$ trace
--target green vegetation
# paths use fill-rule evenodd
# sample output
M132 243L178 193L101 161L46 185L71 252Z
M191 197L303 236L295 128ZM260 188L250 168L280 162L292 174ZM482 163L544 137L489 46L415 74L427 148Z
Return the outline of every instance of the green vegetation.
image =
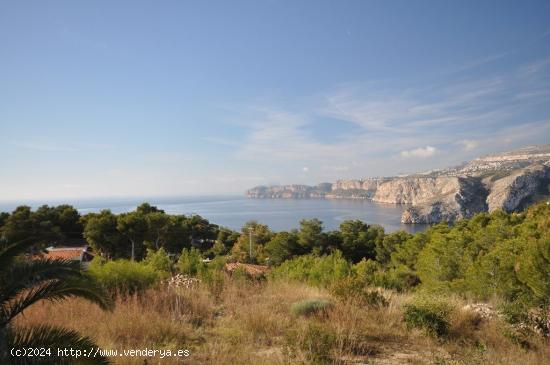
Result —
M95 263L90 270L105 283L125 282L126 271L135 273L145 284L121 284L126 290L150 286L151 272L160 272L159 278L176 271L195 277L205 270L204 258L261 264L269 263L274 266L269 275L272 280L295 280L326 287L350 275L359 278L363 285L391 289L402 292L419 289L446 294L454 293L477 300L485 300L494 297L535 306L548 306L550 294L550 206L543 201L522 213L507 214L500 211L479 214L471 219L460 221L451 226L444 224L434 225L425 232L413 235L403 232L385 233L381 227L368 225L358 220L342 222L338 231L324 232L322 222L316 219L300 221L300 230L274 233L265 225L253 221L248 223L238 232L216 226L199 216L170 215L146 203L140 205L132 212L116 215L107 210L82 216L73 208L67 205L55 207L42 206L34 212L27 206L18 207L10 214L2 214L0 221L0 244L4 245L30 236L35 237L35 246L43 247L59 240L84 238L103 259L128 259L142 262L140 267L121 261L114 263ZM114 270L112 279L99 273Z
M336 334L330 329L320 324L314 323L309 323L304 331L299 333L291 332L287 334L287 346L292 358L298 350L306 354L307 360L308 360L315 364L322 364L331 363L332 358L331 350L334 346L337 340Z
M348 276L339 280L332 285L330 289L331 294L336 298L342 301L352 301L362 306L374 308L375 307L384 307L388 305L388 301L381 293L376 290L368 290L364 281L360 277L354 276Z
M351 271L351 264L343 258L341 252L337 251L328 255L318 256L311 254L297 257L293 259L285 261L279 266L273 269L270 274L271 280L291 280L305 282L312 285L329 287L334 282L349 275Z
M200 251L195 248L189 249L183 249L181 254L177 263L177 267L180 272L187 275L193 276L197 276L201 272L205 265L202 261L202 257Z
M319 219L301 220L299 229L288 232L272 232L267 225L249 221L240 232L217 226L198 216L169 215L149 204L142 204L133 212L117 215L106 210L81 216L71 206L43 207L34 212L27 207L20 207L10 214L0 214L0 249L7 249L14 239L34 238L27 248L36 250L63 239L85 239L98 255L89 267L89 276L118 298L130 292L145 296L152 291L164 292L161 282L176 273L198 278L210 301L229 303L244 297L240 290L245 287L252 303L256 293L271 287L283 288L305 286L304 292L298 295L287 291L288 300L284 303L273 302L274 293L265 292L265 315L269 316L269 311L281 311L280 321L291 312L300 326L280 328L264 318L246 317L242 325L256 327L260 343L270 336L285 340L284 350L299 363L319 363L335 361L345 354L363 354L376 351L365 337L370 327L365 325L366 334L350 334L353 320L372 312L388 316L406 328L423 330L410 332L462 343L470 343L468 338L486 330L483 342L478 338L470 340L476 349L491 347L491 336L500 336L523 348L533 350L538 338L547 338L549 334L550 306L550 203L541 202L520 213L482 213L452 225L438 224L421 233L412 235L404 232L385 233L381 227L354 220L342 222L339 230L325 232ZM494 329L480 329L476 315L462 313L454 303L474 302L492 303L501 315L493 322ZM260 281L242 266L230 275L224 271L225 264L230 262L270 265L268 273ZM347 321L341 314L351 310L354 316L344 325L329 325L324 317ZM206 316L190 323L201 327L212 317ZM178 300L177 308L192 310ZM232 316L236 316L243 308L233 308ZM381 333L381 338L391 337L396 334ZM514 358L498 360L512 363Z
M292 304L291 309L291 314L298 316L304 316L317 315L325 313L331 308L332 304L328 300L320 299L306 299L308 300L303 300Z
M61 260L44 260L22 261L17 258L34 244L34 240L28 238L24 240L13 242L0 250L0 362L4 364L13 363L13 359L22 363L30 363L23 359L13 358L9 356L11 349L35 348L57 348L70 347L76 350L83 351L97 346L90 338L82 336L78 333L61 327L56 327L43 324L31 326L14 326L15 319L30 307L40 301L58 301L72 297L80 297L99 305L102 309L110 309L112 304L102 290L88 277L82 271L78 263ZM58 357L57 351L53 350L48 355L48 361L62 364L74 361ZM89 364L104 364L108 363L107 359L101 355L89 360Z
M449 318L454 308L445 299L441 299L430 297L422 297L416 299L414 302L405 306L404 316L404 320L407 326L418 328L425 330L428 335L435 337L440 337L444 336L448 333L450 326Z
M146 264L121 259L112 261L106 261L96 258L92 262L88 270L89 274L93 277L106 289L112 292L131 293L148 288L157 282L161 277L158 271Z

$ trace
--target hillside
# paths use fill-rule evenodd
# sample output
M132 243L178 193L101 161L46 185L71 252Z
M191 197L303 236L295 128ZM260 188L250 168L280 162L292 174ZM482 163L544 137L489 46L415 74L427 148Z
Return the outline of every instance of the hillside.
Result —
M338 199L363 199L375 202L395 204L410 204L401 217L402 223L433 223L443 221L451 222L458 219L470 217L476 213L501 209L507 212L520 210L549 194L548 186L550 182L550 145L540 145L479 157L460 166L441 170L436 170L404 176L350 180L339 180L333 183L323 183L315 186L301 185L259 186L246 191L246 196L250 198L271 199L306 199L315 198Z

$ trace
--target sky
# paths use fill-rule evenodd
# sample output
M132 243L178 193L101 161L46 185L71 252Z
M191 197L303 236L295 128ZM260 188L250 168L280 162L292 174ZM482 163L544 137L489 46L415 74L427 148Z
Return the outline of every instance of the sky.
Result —
M365 1L279 0L223 1L50 1L0 0L0 200L55 199L223 194L240 194L255 185L330 182L341 179L389 176L451 166L481 155L533 144L550 143L550 1Z

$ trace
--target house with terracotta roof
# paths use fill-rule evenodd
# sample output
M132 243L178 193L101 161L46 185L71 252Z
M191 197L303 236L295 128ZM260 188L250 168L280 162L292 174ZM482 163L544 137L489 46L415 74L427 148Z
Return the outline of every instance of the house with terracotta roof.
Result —
M84 246L76 247L54 247L52 246L45 249L45 251L40 253L33 256L33 259L61 259L73 261L77 261L86 266L90 263L95 256L88 245Z

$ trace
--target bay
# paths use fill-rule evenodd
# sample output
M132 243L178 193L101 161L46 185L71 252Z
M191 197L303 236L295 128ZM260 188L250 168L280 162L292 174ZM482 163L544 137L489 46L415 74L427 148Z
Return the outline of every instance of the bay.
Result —
M341 222L350 219L358 219L370 224L378 224L384 227L387 233L402 229L412 233L425 230L428 225L406 225L400 223L401 213L407 207L402 205L382 204L362 200L296 199L250 199L240 196L196 196L194 197L144 198L111 198L51 201L5 202L0 204L0 211L12 211L16 206L25 204L35 208L43 204L55 205L62 204L71 204L82 214L99 211L103 209L109 209L114 213L121 213L134 210L136 206L143 202L147 202L154 205L170 214L198 214L213 223L233 229L238 231L246 221L254 220L267 225L274 231L288 230L299 227L299 220L317 218L321 220L326 230L337 229Z

